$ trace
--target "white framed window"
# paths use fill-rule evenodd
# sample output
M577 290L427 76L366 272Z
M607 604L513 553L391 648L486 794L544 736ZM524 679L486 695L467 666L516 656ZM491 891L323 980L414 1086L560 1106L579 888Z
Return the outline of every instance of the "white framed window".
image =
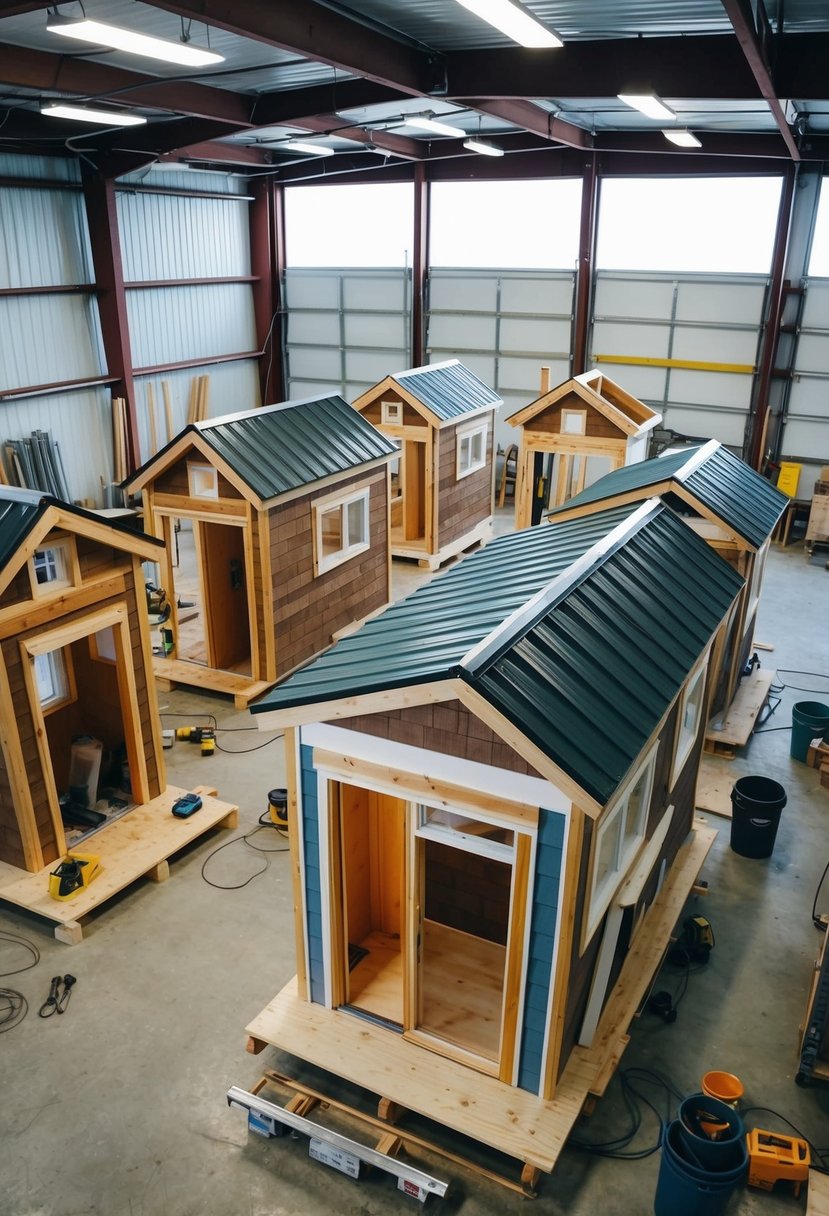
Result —
M645 838L653 785L658 742L651 750L626 783L612 806L597 823L594 834L591 863L587 923L584 941L589 941L625 877Z
M35 551L31 559L30 572L33 594L42 595L74 585L72 541L68 538L57 540L53 540Z
M108 627L89 636L89 649L91 658L95 660L114 664L117 660L115 636L113 627Z
M678 778L693 748L699 733L701 719L703 712L708 657L707 654L687 682L679 700L675 738L674 756L670 784L672 788Z
M187 463L190 496L195 498L210 499L215 499L219 498L218 487L218 470L209 464Z
M587 415L585 410L561 409L560 433L564 434L579 435L584 435L586 432L586 419Z
M460 479L477 471L485 466L486 460L487 438L487 424L483 423L459 432L457 439L457 478Z
M381 401L381 423L385 425L403 425L403 407L402 402L392 401Z
M41 707L45 714L75 699L75 693L73 675L70 658L67 650L65 648L34 655L34 669L36 686Z
M491 822L460 810L417 803L416 835L426 839L431 839L463 849L468 852L511 863L514 857L515 831L501 823Z
M314 515L315 575L319 575L369 549L369 489L367 487L338 498L328 498L313 505Z
M748 606L746 620L750 621L758 607L764 572L770 545L770 538L768 538L759 551L755 554L747 599Z

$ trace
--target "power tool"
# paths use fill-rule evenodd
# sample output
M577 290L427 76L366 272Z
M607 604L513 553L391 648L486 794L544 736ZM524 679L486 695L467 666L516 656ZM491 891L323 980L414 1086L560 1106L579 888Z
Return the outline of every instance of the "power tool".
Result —
M147 609L151 624L158 625L167 621L171 617L172 607L164 589L147 582L145 586Z
M69 852L50 875L48 890L51 897L57 900L67 900L73 898L89 885L101 871L100 855L76 852Z
M687 917L683 923L680 934L668 954L668 960L674 964L683 965L689 963L706 964L715 943L713 931L709 921L701 915Z
M201 746L201 756L212 756L215 751L215 729L211 727L201 727L192 726L176 728L176 737Z

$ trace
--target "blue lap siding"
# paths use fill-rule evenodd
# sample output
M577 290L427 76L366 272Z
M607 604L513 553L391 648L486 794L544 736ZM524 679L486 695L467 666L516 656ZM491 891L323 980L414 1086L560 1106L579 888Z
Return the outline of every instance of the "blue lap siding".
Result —
M523 1017L518 1082L519 1087L534 1093L539 1091L550 994L560 884L562 876L565 817L559 813L541 810L539 819L526 993Z
M319 840L319 815L317 774L313 764L311 747L302 744L300 751L303 841L305 876L306 922L309 970L308 980L310 1000L315 1003L325 1004L323 948L322 937L322 909Z

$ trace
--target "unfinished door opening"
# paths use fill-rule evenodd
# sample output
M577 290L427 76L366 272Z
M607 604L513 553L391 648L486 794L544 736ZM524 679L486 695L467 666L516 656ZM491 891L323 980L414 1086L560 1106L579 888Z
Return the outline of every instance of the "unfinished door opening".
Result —
M406 439L402 441L398 458L391 466L391 535L393 543L415 545L426 542L426 441Z
M406 805L404 800L339 782L334 787L337 793L342 883L342 947L343 953L342 1004L402 1028L404 1016L403 967L401 954Z
M43 780L52 817L60 838L70 847L135 805L149 800L145 760L137 740L138 712L126 609L100 613L19 644L35 730L42 777L30 772L30 781Z

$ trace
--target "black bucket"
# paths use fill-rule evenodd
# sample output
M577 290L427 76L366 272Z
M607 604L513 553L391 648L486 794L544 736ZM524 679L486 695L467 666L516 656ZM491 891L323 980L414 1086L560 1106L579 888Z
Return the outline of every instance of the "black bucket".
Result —
M732 806L731 849L742 856L758 859L770 857L773 851L781 813L787 802L786 791L777 781L760 776L747 776L739 779L732 788L731 797Z

